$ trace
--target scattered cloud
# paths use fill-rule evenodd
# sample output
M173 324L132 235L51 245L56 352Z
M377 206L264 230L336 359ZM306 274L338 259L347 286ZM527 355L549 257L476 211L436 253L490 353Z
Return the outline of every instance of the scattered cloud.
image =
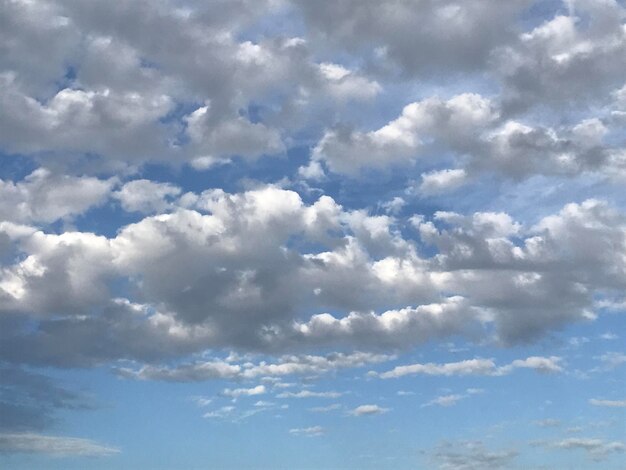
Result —
M361 405L349 411L349 414L357 417L374 415L383 414L391 410L388 408L381 407L377 405L373 404L364 404L366 405Z
M607 441L602 439L592 438L569 438L567 439L552 441L538 441L534 444L553 449L568 450L584 450L594 460L603 460L613 453L622 453L626 451L626 444L616 441Z
M597 399L593 398L589 400L590 404L595 406L606 407L611 407L615 408L626 407L626 400L613 400Z
M289 430L289 433L295 435L301 435L310 437L314 437L321 436L325 433L325 429L320 426L310 426L312 427L300 428L293 428Z
M448 407L456 405L459 401L467 397L469 395L455 394L445 395L439 396L422 405L422 407L427 407L435 405L443 407Z
M488 450L483 442L479 441L468 441L450 442L446 441L427 454L436 464L440 470L481 470L486 468L493 469L502 469L509 468L519 454L517 450L508 450L494 451Z
M556 373L568 392L595 407L623 408L624 400L596 396L598 383L618 380L626 358L613 341L624 336L615 317L626 310L626 208L624 199L626 106L626 6L622 0L463 0L213 0L93 1L30 0L0 2L0 435L0 452L65 456L125 455L116 448L87 439L55 436L66 415L94 408L98 391L73 391L62 381L96 368L167 394L167 382L186 382L188 405L209 419L239 423L255 415L284 420L285 435L320 436L326 429L288 420L301 411L327 420L384 413L407 406L453 406L476 395L495 377L512 392L509 420L526 401L524 380L546 386ZM510 468L516 464L517 448L490 449L486 441L445 442L425 454L430 468L457 469ZM571 434L572 439L537 441L543 449L584 451L595 461L625 452L623 442ZM579 433L609 425L578 421L559 412L559 419L537 420L532 425ZM405 390L372 379L404 378ZM411 387L409 376L419 376L433 387ZM106 430L95 423L93 437L107 442ZM545 408L558 398L532 395ZM417 425L409 419L398 431ZM133 420L141 436L142 420Z
M266 393L266 389L264 385L257 385L257 386L250 388L224 389L221 393L221 395L227 397L236 398L244 396L252 396L264 394Z
M338 398L340 397L345 393L333 391L319 392L308 390L303 390L298 392L284 392L277 395L276 394L277 398Z

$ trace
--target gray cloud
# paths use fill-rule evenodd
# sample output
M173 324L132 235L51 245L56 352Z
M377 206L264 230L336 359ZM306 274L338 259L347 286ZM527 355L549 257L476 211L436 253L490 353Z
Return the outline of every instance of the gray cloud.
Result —
M285 150L283 128L301 127L295 116L317 116L316 112L298 113L299 108L329 107L335 101L371 99L379 93L381 86L355 71L330 62L316 62L306 40L295 37L261 37L255 42L237 39L261 17L282 11L281 2L213 2L209 3L157 1L119 2L112 9L97 3L38 1L30 3L3 2L5 44L11 44L0 62L0 124L0 146L4 151L38 157L49 166L72 172L78 169L117 171L135 168L148 161L172 164L191 163L195 168L204 169L237 156L251 159L266 155L283 154ZM247 114L247 107L261 103L266 110L263 123ZM35 46L38 39L45 47Z
M55 412L59 410L81 410L93 408L86 397L57 385L51 378L36 372L31 372L19 367L3 364L0 368L0 417L0 431L39 431L47 428L56 422Z
M482 175L495 175L503 179L517 181L539 175L575 177L587 172L613 178L624 171L620 145L606 142L606 136L614 132L619 133L623 126L610 117L610 107L605 107L602 111L574 124L552 126L528 123L510 118L503 114L497 101L476 94L466 93L444 100L435 96L406 105L399 116L378 129L365 132L342 125L326 131L313 151L312 165L323 161L332 172L357 176L365 169L385 169L435 163L442 152L452 152L459 167L423 173L419 191L422 195L430 195L452 190Z
M614 0L600 1L574 0L567 2L570 13L557 15L529 32L522 33L517 42L503 47L494 54L496 67L501 75L504 87L503 97L507 108L519 109L534 105L566 105L572 102L588 102L594 99L606 100L608 93L614 88L622 85L624 80L623 70L620 66L626 59L626 39L622 33L626 10L623 5Z
M431 459L437 464L440 470L480 470L485 468L496 469L502 469L509 468L520 452L513 450L491 451L486 448L484 443L480 441L462 441L460 442L443 442L435 449L430 454Z
M30 454L34 453L60 457L75 456L83 456L100 457L113 456L121 451L117 448L111 447L103 445L88 439L60 436L54 436L29 433L0 433L0 453L23 453Z
M574 321L593 320L593 293L620 289L625 285L623 260L613 255L624 250L624 216L603 202L593 200L570 205L527 228L503 213L477 213L467 216L449 212L437 212L430 221L416 215L410 218L423 244L435 246L436 254L428 259L418 256L418 241L403 237L397 229L399 221L390 216L372 216L363 211L346 211L326 196L308 205L295 193L270 186L232 195L218 190L182 197L190 208L172 207L172 213L150 216L122 228L113 238L82 232L48 233L10 224L0 226L10 246L21 256L3 268L0 278L5 341L0 345L1 356L32 363L85 364L122 358L150 361L214 347L280 352L294 348L347 345L361 349L408 347L430 339L459 334L473 340L494 339L505 345L529 341ZM133 288L140 302L114 298L110 286L115 280ZM288 242L295 238L321 246L311 254ZM30 317L38 319L36 329L20 330ZM328 308L340 313L316 313ZM407 306L386 310L389 305Z
M339 3L326 1L314 5L307 1L295 0L295 4L300 8L315 38L330 43L333 47L346 49L359 56L370 58L373 68L389 68L405 76L431 76L443 72L475 71L485 67L491 53L496 46L514 40L515 19L530 2L523 0L500 2L465 1L461 3L449 1L438 2L429 0L417 3L405 0L365 1L350 0Z

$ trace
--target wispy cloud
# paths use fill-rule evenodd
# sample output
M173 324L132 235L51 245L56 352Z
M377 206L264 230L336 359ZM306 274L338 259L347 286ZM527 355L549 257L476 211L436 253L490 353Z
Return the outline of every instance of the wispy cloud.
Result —
M71 437L46 435L30 433L0 433L0 453L32 453L47 454L53 456L90 456L103 457L110 456L120 453L119 448L104 445L89 439Z
M310 426L312 427L300 428L293 428L289 430L289 433L295 435L302 435L311 437L315 437L323 435L325 433L325 429L320 426Z

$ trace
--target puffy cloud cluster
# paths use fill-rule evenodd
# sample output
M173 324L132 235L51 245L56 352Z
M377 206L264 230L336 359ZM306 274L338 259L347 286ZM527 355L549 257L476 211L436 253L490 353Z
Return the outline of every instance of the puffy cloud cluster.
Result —
M425 140L441 140L455 147L464 148L474 139L475 129L481 129L497 118L497 112L489 100L475 94L461 94L450 99L430 98L405 106L400 116L379 129L365 133L342 127L327 131L314 150L313 157L324 162L332 171L347 174L353 174L364 168L385 168L393 165L408 164L428 148L424 143Z
M235 382L211 398L197 398L198 405L270 394L280 403L345 397L347 386L313 390L304 382L352 368L365 368L397 359L402 351L443 338L505 347L533 341L576 322L594 321L601 311L624 309L620 294L626 287L626 216L613 189L626 179L624 141L626 118L626 6L618 0L345 0L341 2L290 0L121 0L114 2L67 0L0 0L0 415L0 451L82 456L116 454L118 449L84 439L46 435L58 411L91 408L86 399L36 371L35 367L92 367L108 363L123 378L177 382L216 380ZM562 373L567 361L556 355L521 355L522 359L501 361L471 351L464 360L393 365L367 376L387 379L412 375L501 377L527 370L543 373ZM587 189L583 197L555 196L557 210L501 212L502 204L486 204L481 191L500 193L537 181L567 180ZM443 443L431 456L441 468L503 468L512 464L516 451L488 451L481 442L465 442L454 448ZM622 443L595 439L568 439L540 443L550 449L583 449L595 460L624 450ZM260 412L289 407L262 400L242 413L231 403L205 411L204 417L240 421ZM380 405L351 403L312 408L317 411L344 409L349 416L370 416L390 411ZM452 405L478 391L444 392L425 405ZM608 372L624 362L623 353L604 353L595 372ZM327 430L306 424L289 430L292 435L318 436ZM623 399L591 398L591 406L622 408ZM482 184L487 187L454 201L444 194ZM289 375L303 382L301 389L280 381ZM607 191L591 185L598 182L613 184ZM569 345L582 347L587 340L573 339Z
M85 168L117 169L155 161L175 163L190 162L197 168L205 168L236 156L251 158L284 152L282 129L293 125L295 111L309 103L370 99L380 93L380 85L355 71L331 62L316 62L305 39L294 37L262 37L254 42L236 39L263 16L276 14L284 9L280 2L213 2L204 6L194 2L120 2L112 9L99 4L38 0L34 2L3 2L3 53L0 62L0 148L6 152L38 156L47 160L52 156L56 165L69 169L70 163L81 162ZM266 124L248 113L249 107L261 104L266 111Z
M514 20L531 2L524 0L503 2L472 0L462 2L429 0L417 2L406 0L368 1L351 0L338 3L325 0L314 5L304 0L295 0L312 32L321 40L370 59L372 66L382 72L389 68L405 76L430 76L444 72L475 71L485 67L494 48L515 38Z
M365 169L387 169L395 166L436 165L441 153L450 152L460 167L422 173L419 189L422 194L430 195L458 188L466 182L483 174L492 174L511 181L526 179L536 175L576 177L586 173L597 173L607 177L615 177L615 173L623 173L624 167L621 147L607 141L606 136L615 133L619 134L622 125L610 116L610 109L605 109L599 117L590 117L574 124L552 126L528 123L518 118L511 118L502 113L501 104L480 95L465 93L448 99L428 98L405 106L400 116L376 130L364 132L342 125L326 131L314 149L313 163L323 162L331 171L355 176Z
M506 106L515 109L541 104L558 105L574 101L588 101L599 98L605 100L606 94L622 84L625 79L621 65L626 58L626 32L624 25L626 10L623 4L615 0L569 0L565 2L568 14L558 14L530 31L521 33L517 42L498 49L495 53L496 68L504 86L504 99Z
M478 213L468 216L439 211L432 218L410 217L420 240L403 237L397 220L390 216L372 216L363 211L347 211L325 195L308 205L294 192L270 186L234 194L213 190L181 198L187 208L176 206L169 213L146 217L122 228L113 238L82 232L49 233L6 222L1 225L3 237L19 257L3 266L0 277L3 318L1 357L28 362L77 364L127 358L149 361L213 347L241 348L267 352L306 347L345 345L366 349L407 347L439 337L457 334L476 340L494 337L505 344L527 341L571 322L594 318L592 298L596 292L622 289L626 280L624 216L605 203L593 200L565 206L560 213L544 218L533 227L524 227L505 213ZM135 291L137 299L128 300L117 297L114 286L122 284ZM425 258L418 255L424 244L436 247L436 254ZM122 189L117 197L126 197L126 204L141 202L141 197L133 199ZM32 318L37 318L37 328L23 329ZM338 313L319 313L327 308Z
M249 361L239 365L230 361L215 359L179 365L175 367L163 367L147 365L137 369L122 368L118 372L123 376L143 380L188 381L201 381L213 379L244 380L263 378L267 379L292 375L311 376L317 376L333 372L341 369L362 367L369 364L375 364L391 360L394 356L359 352L354 352L349 354L333 353L326 356L306 355L293 355L281 356L275 364L262 361L256 364ZM323 396L327 398L339 397L342 393L334 392L314 392L305 390L298 392L287 392L279 398L306 398L316 396ZM261 385L251 390L255 391L265 390Z
M60 219L70 219L86 212L93 207L103 204L107 199L115 183L114 179L103 180L93 177L79 177L55 174L43 168L39 168L19 182L14 182L10 180L0 180L0 220L27 224L36 223L50 223Z

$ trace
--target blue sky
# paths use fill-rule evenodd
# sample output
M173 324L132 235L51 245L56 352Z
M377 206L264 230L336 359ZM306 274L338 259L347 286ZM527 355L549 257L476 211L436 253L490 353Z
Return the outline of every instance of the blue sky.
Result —
M320 0L103 1L7 0L0 5L0 467L20 469L364 469L623 469L626 447L625 349L626 271L626 4L617 0Z

